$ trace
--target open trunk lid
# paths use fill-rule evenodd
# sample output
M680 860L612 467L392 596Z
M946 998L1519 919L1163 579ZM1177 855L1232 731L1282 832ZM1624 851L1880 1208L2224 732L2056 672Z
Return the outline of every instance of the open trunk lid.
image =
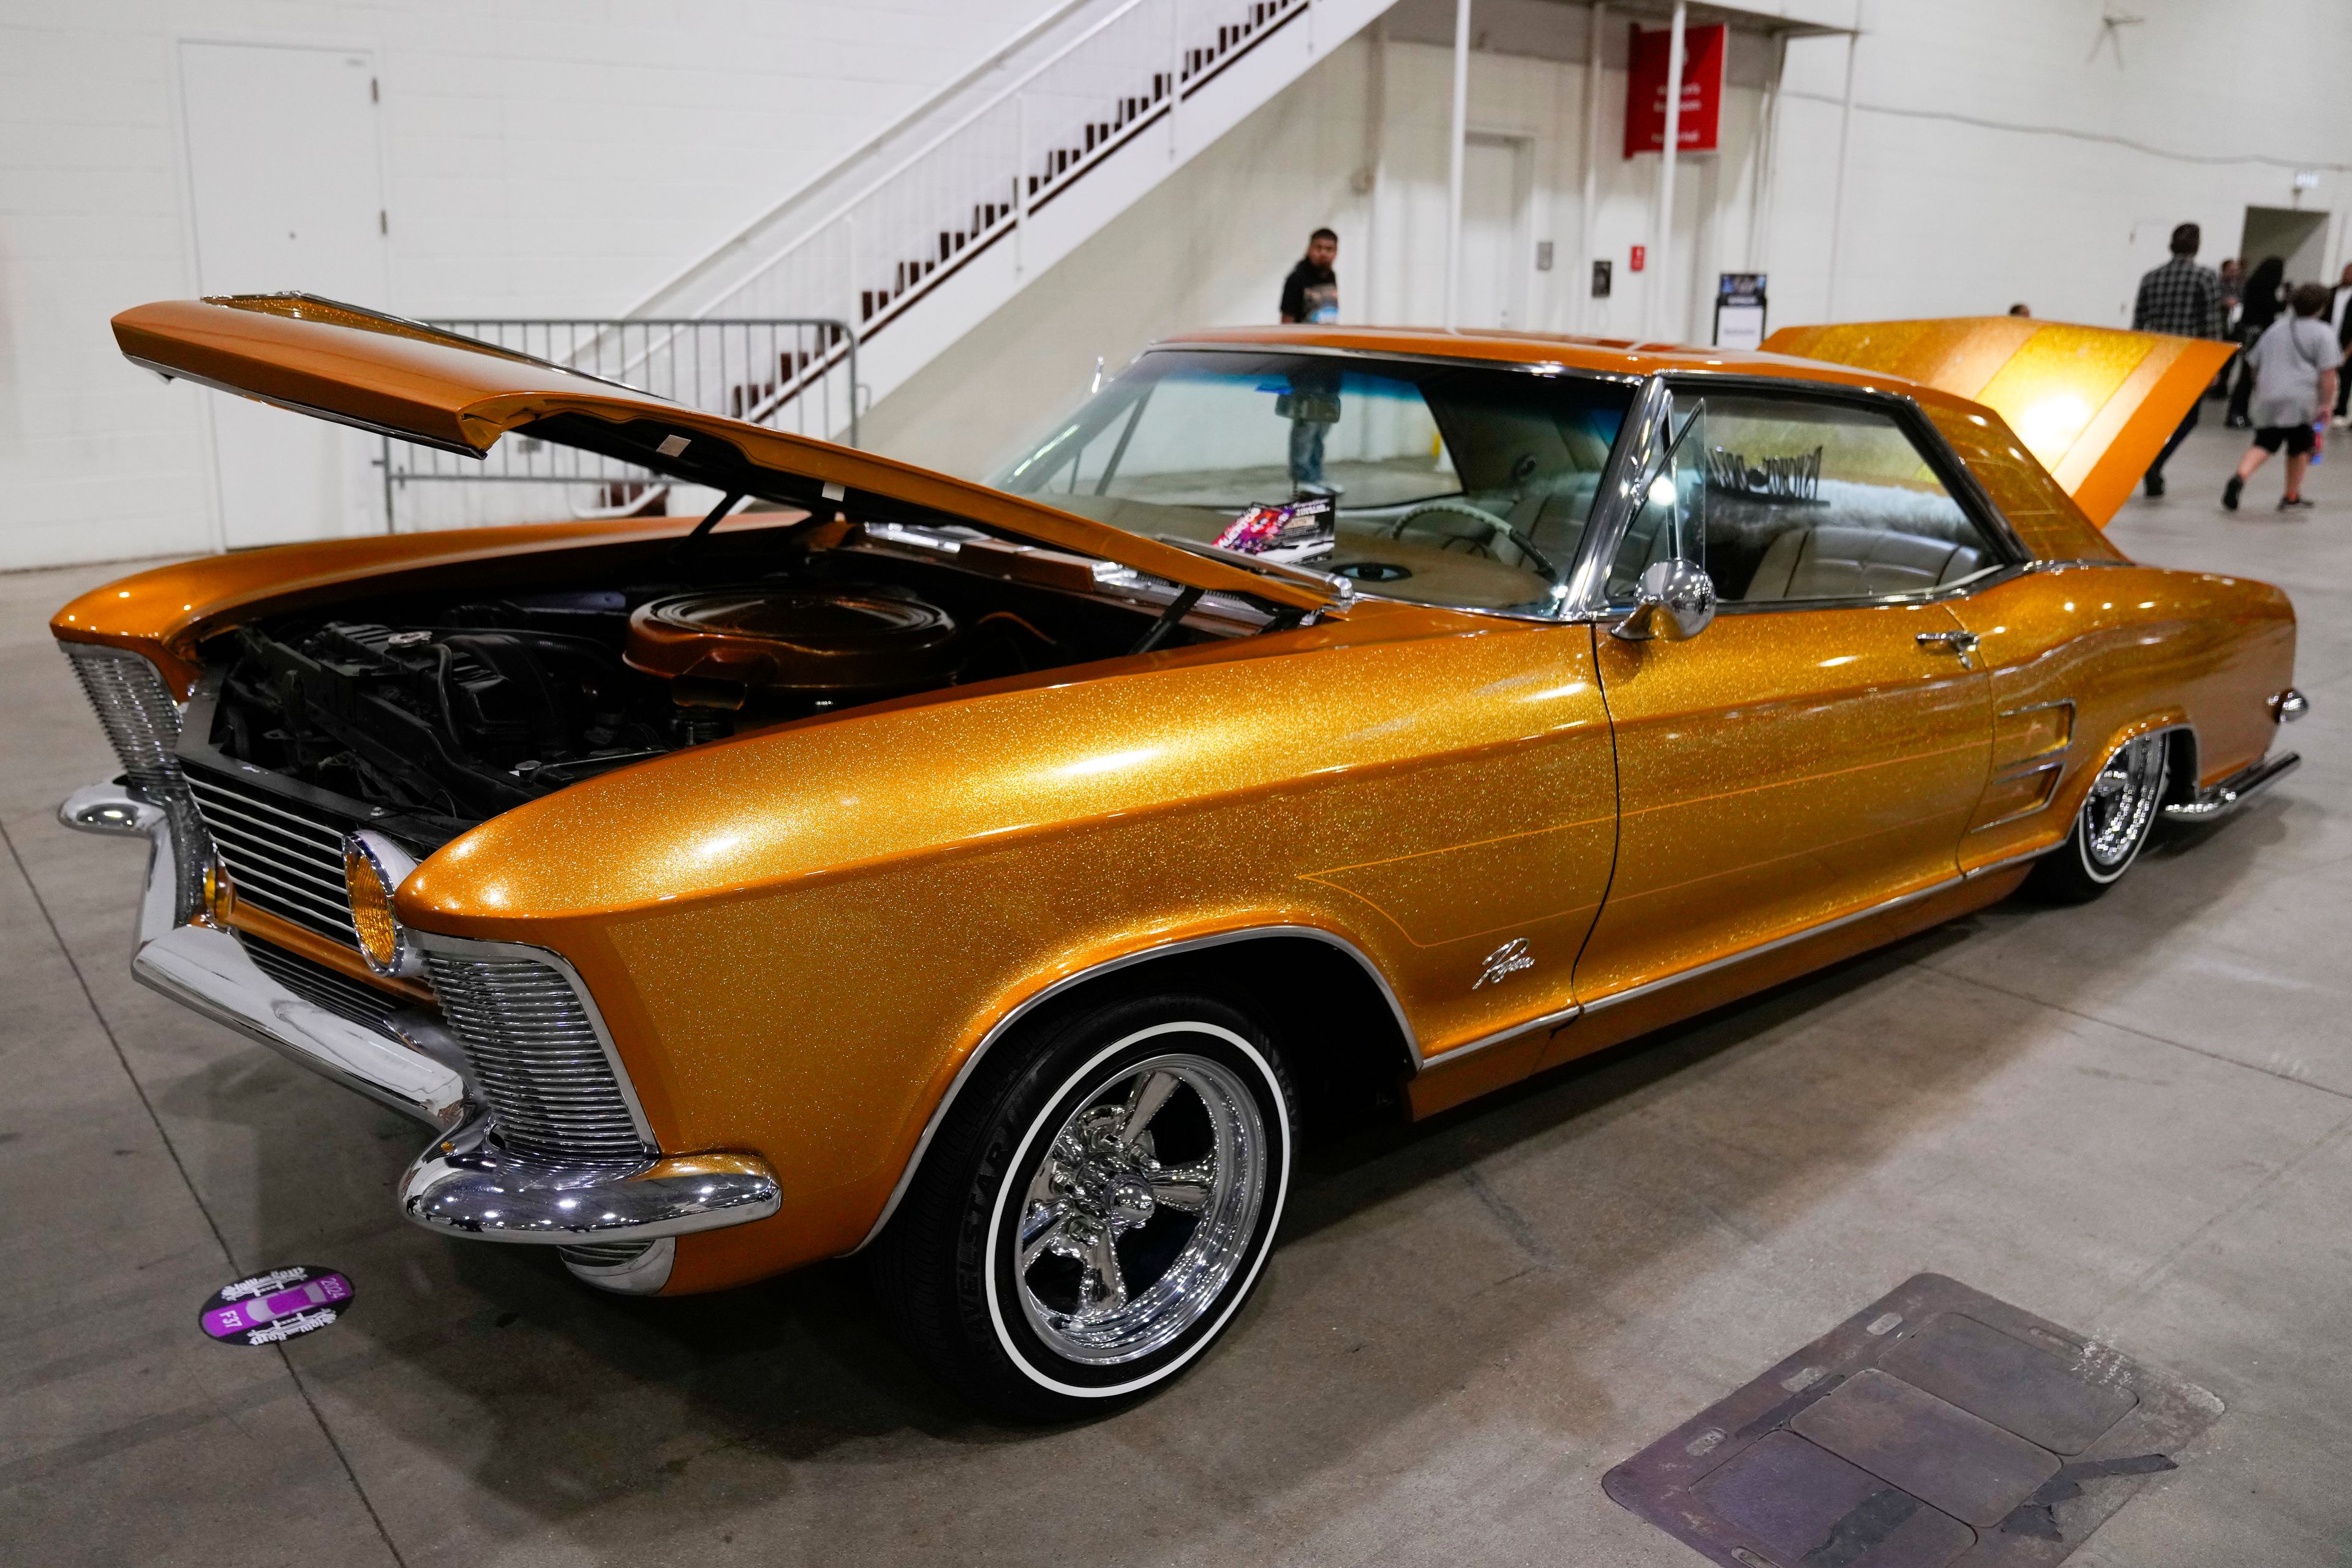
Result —
M2093 522L2104 528L2235 347L2226 342L2003 316L1790 327L1775 331L1761 346L1769 352L1887 373L1984 405L1999 413Z
M266 295L159 302L125 310L112 320L119 346L131 360L168 377L184 378L315 416L477 458L513 432L627 461L677 480L814 510L842 506L853 514L916 521L936 517L1008 533L1024 541L1113 562L1168 581L1297 609L1328 608L1335 596L1307 582L1285 580L1191 553L1029 500L848 447L687 408L651 394L425 325L306 295Z

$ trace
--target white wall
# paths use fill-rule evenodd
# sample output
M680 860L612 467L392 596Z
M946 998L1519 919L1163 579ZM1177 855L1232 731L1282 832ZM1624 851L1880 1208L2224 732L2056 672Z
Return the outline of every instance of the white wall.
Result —
M2107 29L2100 0L1863 0L1836 297L1830 297L1826 244L1845 63L1843 40L1801 41L1790 47L1780 169L1785 180L1775 234L1775 295L1783 321L1998 311L2024 300L2042 316L2125 325L2138 271L2164 255L2163 231L2186 219L2205 226L2207 264L2233 253L2248 205L2331 211L2328 281L2346 257L2344 217L2352 202L2352 11L2340 0L2141 0L2104 9L2145 20ZM2295 169L2319 170L2318 187L2297 195Z
M1045 0L679 0L667 4L525 4L519 0L116 0L88 4L0 0L0 569L205 550L214 536L200 388L163 384L121 360L106 324L123 307L194 291L175 78L177 40L191 37L364 47L373 52L383 90L383 182L389 214L389 309L415 316L614 313L1045 10Z
M299 39L373 47L383 77L393 309L415 314L592 313L623 307L1043 10L1045 0L609 0L602 5L408 0L154 0L71 6L0 0L0 568L206 548L212 533L197 388L161 386L119 360L105 327L114 310L192 289L173 76L175 39L187 36ZM1769 247L1751 255L1759 112L1770 47L1736 35L1719 153L1683 160L1665 334L1703 338L1714 273L1759 266L1771 275L1774 322L2000 311L2021 299L2042 315L2112 323L2175 220L2204 222L2209 262L2233 247L2246 205L2295 205L2294 170L2321 172L2300 205L2334 213L2328 271L2343 261L2352 192L2352 5L2339 0L2136 0L2137 25L2103 28L2101 0L1751 0L1828 22L1860 17L1834 297L1830 267L1847 47L1842 37L1790 42L1770 182ZM1441 316L1448 74L1448 0L1404 0L1391 16L1384 113L1371 136L1373 46L1352 41L1176 174L871 413L868 444L972 472L1083 390L1097 354L1116 366L1152 339L1203 325L1271 321L1279 280L1318 223L1340 232L1344 320L1434 323ZM1541 0L1477 0L1472 124L1529 138L1534 167L1530 238L1555 243L1557 268L1526 278L1532 320L1551 329L1636 336L1646 318L1626 252L1650 234L1655 160L1620 157L1626 20L1607 23L1592 244L1580 250L1586 11ZM1591 256L1617 262L1616 297L1587 311L1582 295Z

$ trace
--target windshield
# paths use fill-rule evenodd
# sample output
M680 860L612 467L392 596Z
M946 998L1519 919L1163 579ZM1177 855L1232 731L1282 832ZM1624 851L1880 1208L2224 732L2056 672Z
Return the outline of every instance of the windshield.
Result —
M1170 535L1335 572L1386 596L1464 607L1549 613L1572 563L1608 457L1635 392L1627 383L1473 363L1418 363L1277 351L1163 350L1146 354L1041 443L995 474L992 484L1145 536Z

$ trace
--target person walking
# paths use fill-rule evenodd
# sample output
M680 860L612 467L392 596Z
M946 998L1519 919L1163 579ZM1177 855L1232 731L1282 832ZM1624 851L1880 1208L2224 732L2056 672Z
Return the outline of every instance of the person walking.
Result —
M2352 353L2352 262L2343 268L2339 283L2334 288L2331 314L2339 349ZM2338 428L2344 427L2347 420L2347 401L2352 401L2352 377L2339 375L2336 395L2334 404L2332 424Z
M2299 493L2317 441L2315 426L2334 401L2343 353L2321 317L2331 300L2328 288L2306 283L2294 289L2290 314L2278 318L2246 353L2252 385L2250 407L2255 428L2254 439L2223 489L2223 508L2237 510L2245 481L2283 445L2287 452L2285 487L2277 509L2282 511L2305 510L2312 504Z
M1338 321L1339 292L1334 267L1339 242L1335 232L1326 227L1314 230L1304 256L1286 277L1282 289L1279 308L1280 320L1286 324L1328 324Z
M2181 223L2171 232L2169 261L2142 276L2135 300L2133 330L2198 338L2218 338L2223 334L2223 312L2220 281L2214 273L2193 259L2201 244L2201 230L2196 223ZM2200 420L2201 398L2191 406L2144 476L2145 493L2151 499L2164 495L2163 468Z
M2242 347L2251 347L2278 319L2284 285L2284 261L2273 256L2259 263L2244 283L2238 336ZM2239 374L2229 403L2226 423L2230 427L2245 428L2253 424L2248 410L2254 377L2249 356L2242 353Z

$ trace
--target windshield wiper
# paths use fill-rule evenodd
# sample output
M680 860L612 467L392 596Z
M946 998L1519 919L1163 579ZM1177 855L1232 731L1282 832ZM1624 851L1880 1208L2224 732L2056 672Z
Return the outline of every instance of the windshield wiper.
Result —
M1254 571L1278 579L1316 588L1329 597L1335 606L1345 606L1355 597L1355 584L1346 577L1263 558L1171 534L1161 533L1155 536L1158 542L1194 555Z

